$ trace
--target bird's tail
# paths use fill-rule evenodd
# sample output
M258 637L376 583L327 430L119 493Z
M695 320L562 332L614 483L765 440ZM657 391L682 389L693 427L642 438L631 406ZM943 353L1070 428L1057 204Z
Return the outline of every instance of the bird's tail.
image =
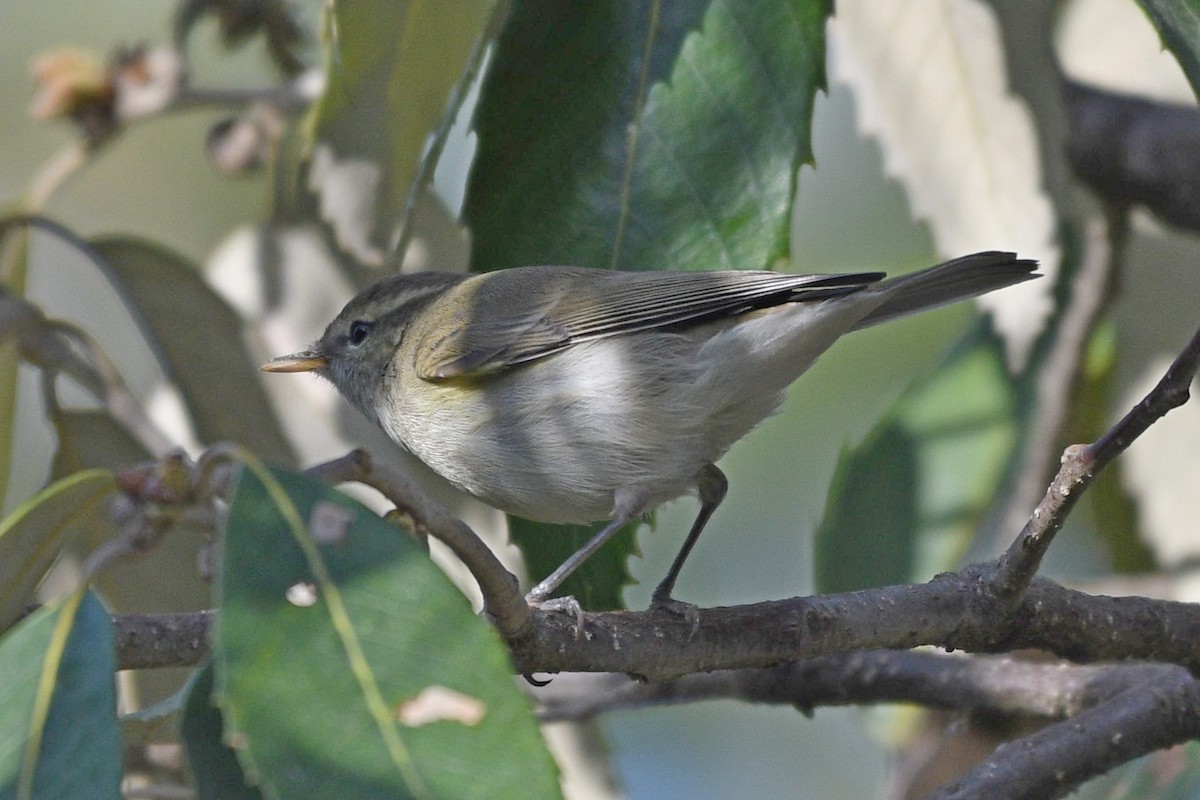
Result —
M1034 260L1018 258L1013 252L988 251L960 257L915 273L884 281L866 290L884 293L887 299L859 322L854 329L860 329L910 314L977 296L992 291L1039 277L1035 271L1038 265Z

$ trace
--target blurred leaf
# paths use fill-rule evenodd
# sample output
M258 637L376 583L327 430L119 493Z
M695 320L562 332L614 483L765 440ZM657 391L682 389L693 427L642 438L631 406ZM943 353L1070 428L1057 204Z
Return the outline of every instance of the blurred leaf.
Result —
M182 726L182 736L187 749L188 761L195 782L199 800L260 800L263 796L257 787L248 785L235 753L224 741L222 715L212 700L214 682L212 662L208 662L200 668L187 687L187 697Z
M177 254L149 241L114 236L93 240L92 245L108 265L107 275L141 326L169 378L179 386L202 443L230 440L246 445L267 460L292 465L297 459L279 424L261 386L256 367L244 349L241 318L206 284L196 267Z
M934 374L910 388L888 416L860 446L843 453L821 524L814 535L816 589L820 592L840 591L925 579L957 564L972 538L973 530L1000 486L1016 443L1015 393L1007 377L998 343L977 335L956 350Z
M1183 68L1194 91L1200 98L1200 8L1194 0L1138 0L1140 4L1156 27L1164 45L1174 54Z
M6 336L0 338L0 506L6 498L12 469L13 443L17 388L17 370L21 359L18 344L14 337ZM3 281L3 290L19 296L24 296L29 258L30 232L18 221L12 218L0 219L0 275ZM0 330L9 331L12 324L20 321L11 319L7 313L0 318ZM19 312L21 307L14 305L6 305L4 311Z
M898 584L910 580L915 567L917 480L917 452L919 445L896 418L889 418L854 452L843 452L830 488L830 499L814 540L815 585L820 593L846 592L871 587Z
M724 0L665 3L618 2L571 4L517 0L495 50L474 121L479 144L463 215L472 229L474 270L551 263L634 269L764 268L788 254L788 232L798 166L811 159L810 132L813 97L824 81L824 23L831 5L823 0L766 0L750 4ZM623 533L584 565L564 588L590 607L620 608L620 588L629 581L625 564L635 545L634 536ZM535 581L557 567L586 530L509 519L513 541L523 550Z
M1173 567L1192 562L1200 553L1200 545L1195 534L1194 496L1200 477L1200 466L1195 455L1195 443L1200 437L1200 404L1186 403L1155 423L1138 438L1138 446L1127 450L1120 460L1120 474L1124 487L1137 502L1139 534L1152 549L1159 565ZM1171 365L1171 357L1163 354L1146 360L1114 405L1118 408L1133 408L1153 389ZM1200 390L1200 382L1193 380L1191 390L1194 394Z
M113 474L104 470L87 470L58 481L25 501L0 524L0 631L6 630L34 600L37 586L58 557L90 517L102 514L101 502L116 489Z
M888 0L842 0L830 32L836 43L836 75L854 89L861 129L880 141L887 171L904 183L915 216L928 221L939 253L949 258L978 250L1007 249L1038 260L1051 279L1032 282L980 299L1006 340L1010 364L1022 367L1053 309L1054 276L1059 263L1058 224L1053 205L1043 189L1037 134L1028 108L1010 92L1004 68L1003 44L993 8L981 0L963 0L953 3Z
M338 243L363 263L381 265L392 250L421 189L466 92L467 84L484 51L486 27L497 0L457 0L451 3L429 3L416 0L343 0L326 5L325 35L327 88L309 117L311 166L308 184L321 195L321 216L331 224Z
M336 491L306 477L278 472L266 485L249 468L244 472L230 510L221 578L221 603L214 650L218 686L215 696L224 716L226 741L237 741L242 767L268 796L307 798L498 797L559 798L557 777L524 696L513 683L506 650L494 633L412 539ZM331 519L310 537L304 521L318 521Z
M51 471L52 478L56 479L90 468L118 469L151 460L153 456L105 411L89 409L79 410L59 409L52 417L58 440Z
M463 215L473 231L475 270L544 263L639 269L763 268L788 255L788 229L798 166L811 159L810 132L813 97L824 81L824 22L831 5L823 0L764 0L755 3L711 2L550 4L518 0L497 46L475 118L479 144Z
M555 592L555 596L573 596L585 608L593 611L624 609L622 590L632 582L627 565L629 555L638 553L636 533L643 523L639 521L626 526L603 547L593 555ZM589 525L548 525L509 515L509 533L511 540L520 545L530 580L535 583L546 577L595 535L606 523L602 522Z
M0 640L0 745L0 798L120 798L121 746L116 718L115 661L110 617L93 594L80 592L61 605L38 610Z

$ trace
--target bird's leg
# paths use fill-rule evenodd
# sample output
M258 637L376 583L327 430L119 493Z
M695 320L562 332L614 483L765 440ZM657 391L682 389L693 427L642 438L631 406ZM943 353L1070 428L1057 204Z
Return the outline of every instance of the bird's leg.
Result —
M600 531L581 548L574 553L547 577L531 589L526 596L527 604L544 607L550 594L593 554L633 518L623 514L614 519ZM569 602L572 598L563 598Z
M695 608L671 599L671 594L678 576L706 524L724 498L728 487L728 480L721 470L710 463L701 471L697 481L698 494L701 505L698 515L685 541L666 575L653 592L651 602L652 607L661 607L676 611L685 606L689 609L681 615L691 618L695 615Z

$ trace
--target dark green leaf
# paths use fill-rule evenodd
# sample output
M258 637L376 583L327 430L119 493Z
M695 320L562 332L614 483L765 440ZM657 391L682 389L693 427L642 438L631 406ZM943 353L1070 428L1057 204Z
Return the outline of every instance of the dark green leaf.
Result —
M956 350L937 372L911 388L862 445L843 454L814 543L816 586L822 593L926 579L939 571L955 566L971 541L975 526L995 495L1015 447L1017 426L1015 393L1006 372L998 343L978 336Z
M1138 0L1156 27L1164 44L1178 59L1195 92L1200 96L1200 8L1194 0Z
M621 590L632 582L627 567L628 555L637 552L636 533L642 522L627 525L588 560L555 592L555 596L574 596L585 609L598 611L624 608ZM509 516L509 532L511 539L521 547L530 579L536 583L547 576L588 541L606 524L602 522L589 525L549 525Z
M201 441L207 443L230 440L242 443L266 459L285 464L295 463L295 456L280 427L259 380L258 370L245 351L242 337L243 325L237 314L205 283L196 267L177 254L151 242L128 237L105 237L91 243L108 265L107 275L137 318L169 378L178 384Z
M108 612L90 592L78 603L74 601L38 610L0 640L0 738L0 799L21 797L23 784L30 798L118 798L121 772L121 746L116 718L115 663L111 624ZM39 694L44 671L55 674L48 699Z
M473 268L483 270L526 264L551 263L632 269L764 268L788 254L788 228L798 166L809 159L812 100L824 81L824 24L831 5L821 0L796 0L655 2L551 3L518 0L497 46L475 119L480 143L463 213L475 240Z
M332 226L339 244L364 263L381 264L407 220L423 178L432 177L431 165L461 103L468 81L484 51L482 40L496 0L462 0L452 4L424 3L413 0L361 0L327 5L326 62L327 88L310 116L307 150L312 157L309 185L321 194L321 214Z
M182 725L182 735L187 749L188 759L200 800L261 800L262 794L257 787L248 785L235 753L223 740L223 722L221 714L213 701L212 694L214 685L213 668L210 662L201 667L190 683Z
M896 584L910 579L914 571L917 488L917 443L896 420L890 419L874 431L859 448L842 454L830 490L830 501L814 539L815 582L818 591L824 593L845 592L870 587Z
M247 469L233 500L225 539L219 622L215 639L216 697L225 719L226 741L235 741L244 770L270 796L304 798L506 797L547 798L560 796L556 776L524 697L513 683L506 651L493 630L473 614L467 602L410 537L335 491L302 476L279 473L273 488ZM288 526L287 510L301 527L318 518L341 518L348 526L325 525L315 539ZM423 725L411 717L422 707L435 719ZM479 720L469 719L472 710L483 712ZM455 701L438 700L448 692Z
M525 264L551 263L635 269L765 268L788 253L788 231L798 166L809 159L812 100L824 81L824 24L831 5L823 0L639 2L553 3L517 0L495 50L474 123L480 142L463 213L473 232L473 269L486 270ZM623 541L610 543L564 588L590 607L618 607L635 538L621 534ZM514 541L525 553L533 579L544 577L583 536L581 530L509 520Z

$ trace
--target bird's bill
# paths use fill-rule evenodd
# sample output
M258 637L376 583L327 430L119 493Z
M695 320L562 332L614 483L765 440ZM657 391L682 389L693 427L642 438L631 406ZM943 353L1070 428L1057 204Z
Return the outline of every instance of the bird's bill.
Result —
M307 350L287 355L278 357L261 366L260 370L268 372L286 373L311 372L321 370L328 366L328 357L314 350Z

